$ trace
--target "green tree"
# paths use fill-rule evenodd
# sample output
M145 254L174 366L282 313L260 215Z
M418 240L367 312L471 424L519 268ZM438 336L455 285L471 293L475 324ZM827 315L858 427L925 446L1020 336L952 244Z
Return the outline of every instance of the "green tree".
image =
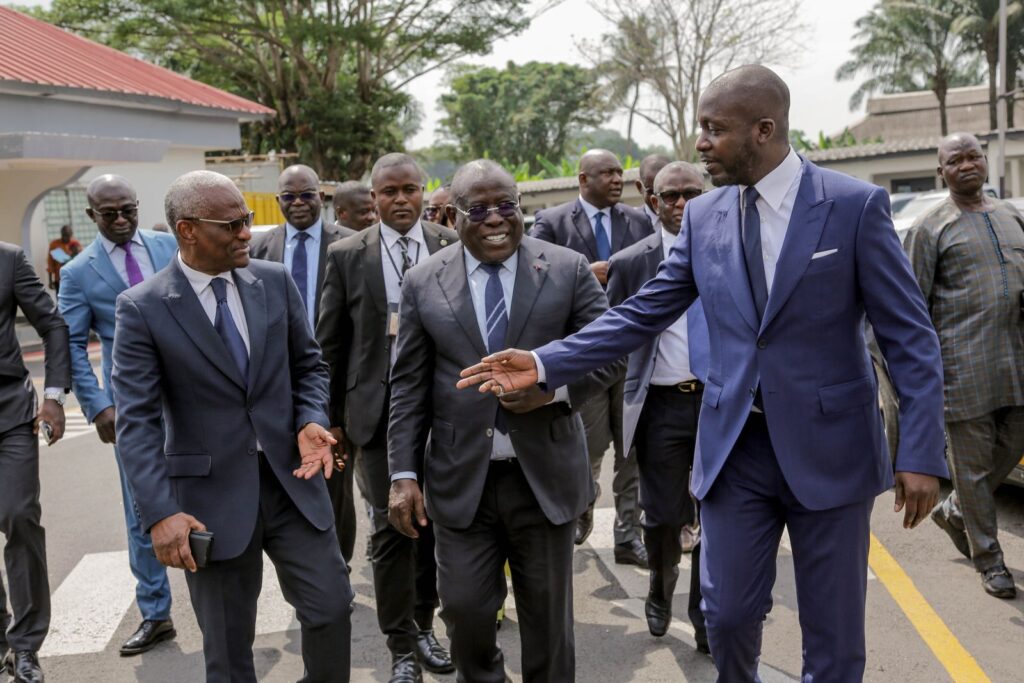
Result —
M249 125L244 135L251 151L294 150L326 178L357 178L363 175L374 157L400 148L418 116L403 88L413 79L465 56L487 54L495 40L523 31L535 14L528 13L529 0L283 0L54 0L50 9L37 11L45 20L274 108L278 115L272 120ZM537 13L552 5L542 4Z
M565 153L573 131L581 127L599 125L606 117L606 102L596 78L591 70L570 64L530 62L519 66L510 61L504 69L472 67L454 68L450 81L450 92L443 94L439 101L446 115L440 122L441 132L457 144L463 158L490 157L516 167L525 164L534 172L540 169L538 158L556 161Z
M952 9L953 29L961 35L965 41L984 56L988 74L990 128L995 131L997 124L999 8L1000 0L958 0ZM1007 93L1016 88L1016 75L1024 57L1024 2L1015 0L1007 3L1007 69L1005 84ZM1008 106L1008 128L1014 128L1014 107Z
M851 80L863 71L870 75L851 96L850 108L856 110L867 96L875 92L889 93L925 90L931 90L938 100L941 134L948 134L946 98L949 88L980 83L980 61L972 49L953 29L952 11L958 0L921 0L917 2L902 2L882 0L856 22L855 45L850 59L839 67L836 74L837 80Z

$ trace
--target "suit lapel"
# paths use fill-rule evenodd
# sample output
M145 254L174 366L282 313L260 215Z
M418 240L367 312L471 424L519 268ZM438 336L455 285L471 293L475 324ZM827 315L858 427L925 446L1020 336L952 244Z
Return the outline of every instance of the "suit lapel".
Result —
M660 239L657 245L650 245L646 255L647 266L645 275L648 280L654 277L663 259L663 246Z
M255 276L247 269L235 269L234 274L234 280L237 286L245 315L250 345L249 374L247 385L250 391L255 385L266 346L267 318L266 298L263 281Z
M761 328L765 329L782 308L792 293L807 267L820 238L833 202L825 199L820 175L809 162L804 162L804 169L790 221L780 253Z
M537 299L546 280L550 264L544 258L543 252L534 253L525 243L521 243L517 254L517 268L505 344L505 348L516 347Z
M314 313L314 325L319 314L319 303L321 299L326 266L327 252L330 245L342 237L333 226L324 222L321 231L321 237L319 245L319 255L317 265L317 272Z
M363 248L364 252L360 260L363 265L364 282L371 295L371 298L381 313L386 313L387 297L382 267L380 223L366 229L363 239Z
M428 254L432 255L441 249L449 245L450 241L447 238L443 237L439 227L432 223L423 222L422 225L424 239L426 243Z
M172 262L173 278L167 294L163 298L170 312L195 345L211 364L241 388L245 388L245 383L219 334L215 330L190 283L176 262Z
M286 225L281 224L270 233L267 246L266 260L284 263L284 257L286 234Z
M627 235L630 228L630 221L628 216L616 204L610 210L612 227L611 232L611 253L615 254L622 249Z
M724 283L738 307L741 315L755 333L759 328L757 316L745 263L742 244L738 186L733 186L727 192L733 197L719 213L718 237L723 241L726 251L727 268L733 275Z
M571 217L573 224L579 235L584 242L591 259L597 260L597 247L593 229L589 219L581 204L577 200L574 205Z
M90 265L100 278L110 286L117 295L127 289L127 285L117 272L103 243L97 238L92 254L90 256Z
M478 357L483 357L487 355L486 346L480 332L476 314L473 304L464 260L463 247L455 250L436 273L437 280L444 295L459 324L473 345Z

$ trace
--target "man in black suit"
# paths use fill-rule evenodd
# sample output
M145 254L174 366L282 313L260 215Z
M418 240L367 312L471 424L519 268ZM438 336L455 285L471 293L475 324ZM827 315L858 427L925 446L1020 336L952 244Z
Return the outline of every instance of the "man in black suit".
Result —
M586 257L592 271L603 286L607 284L608 259L612 255L651 234L654 228L643 212L620 203L623 184L623 169L616 156L606 150L595 149L584 153L579 162L579 199L538 212L530 236L570 248ZM596 396L580 409L587 435L587 445L595 484L599 479L602 460L610 442L614 448L614 465L613 494L616 513L614 532L616 562L647 567L647 553L641 540L638 500L638 473L635 458L627 457L622 448L622 382L617 382L604 396ZM593 505L580 516L574 542L581 545L591 532L593 524Z
M496 643L495 614L506 596L504 562L510 565L520 624L523 681L529 683L573 681L575 672L572 603L572 543L575 520L594 498L582 422L574 409L605 389L622 373L619 364L602 369L559 391L545 392L537 386L501 397L456 389L460 370L491 349L513 344L530 348L587 324L607 309L607 300L582 256L525 236L515 180L496 163L482 159L462 166L453 180L448 215L463 239L410 272L403 284L397 360L393 371L388 450L392 483L390 511L394 525L413 538L422 533L429 516L435 527L439 593L460 682L499 683L506 681L502 654ZM429 432L430 449L423 461L415 457L426 447Z
M41 683L43 676L36 655L48 630L50 614L50 595L47 574L44 531L41 524L38 433L45 423L52 431L48 441L50 446L63 436L65 422L63 403L71 385L70 354L68 328L22 250L15 245L0 242L0 531L5 536L4 558L7 568L13 618L6 610L6 596L0 581L0 673L5 670L18 683ZM17 312L19 308L43 340L45 355L44 399L40 408L32 380L23 360L15 328Z
M165 269L117 297L112 379L118 413L116 438L144 529L149 531L157 558L165 565L184 569L193 607L202 632L207 683L256 681L252 652L265 551L274 563L284 596L295 609L302 629L303 682L349 682L352 591L334 527L334 517L324 479L332 474L334 462L327 419L328 373L307 320L307 309L291 277L281 264L249 259L252 213L229 178L209 171L195 171L178 178L168 190L164 208L178 240L179 254ZM207 565L198 569L190 548L190 532L208 530L214 534Z
M358 232L366 229L378 221L375 204L372 197L370 188L358 181L346 181L336 186L332 199L332 203L336 222L341 226Z
M338 240L356 233L353 229L325 222L322 217L324 194L320 189L320 181L314 170L306 165L292 165L279 175L277 200L287 222L269 231L254 235L250 243L250 257L283 263L295 281L306 308L311 327L315 328L323 288L327 249ZM336 451L336 468L341 470L341 475L328 480L328 488L335 513L335 522L341 552L347 564L352 560L356 533L356 515L354 506L351 468L346 468L340 454L341 450Z
M644 512L644 540L651 572L649 593L644 608L651 635L660 637L666 633L672 617L672 603L682 551L681 531L696 520L695 507L689 496L690 472L693 464L699 412L708 368L709 332L700 300L652 342L630 354L626 373L623 410L624 448L634 445L640 476L640 505ZM611 305L620 305L654 277L678 235L686 202L703 192L703 173L687 162L672 162L663 167L651 181L652 203L657 212L659 231L613 256L609 264L608 298ZM703 616L700 611L699 545L692 552L688 609L698 650L709 653Z
M331 425L340 443L354 443L356 480L371 509L371 543L374 584L379 625L392 654L392 683L410 683L421 681L421 667L433 672L452 672L450 656L433 635L433 619L437 604L436 571L431 533L415 543L389 525L387 516L389 480L387 453L389 375L394 362L400 288L407 270L458 238L454 231L420 220L424 175L414 160L406 154L387 154L376 161L371 172L372 193L382 221L353 237L337 242L329 251L321 315L316 332L331 374Z

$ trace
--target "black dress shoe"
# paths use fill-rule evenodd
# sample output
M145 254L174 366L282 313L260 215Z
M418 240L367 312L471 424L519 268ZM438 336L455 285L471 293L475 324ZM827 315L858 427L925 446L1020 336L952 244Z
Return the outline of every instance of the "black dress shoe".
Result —
M649 595L645 603L645 614L650 634L656 637L661 637L665 635L671 622L672 616L671 605L663 605L659 601L655 600Z
M449 653L439 642L434 634L433 630L419 630L416 640L417 657L422 668L430 672L444 674L454 672L455 668Z
M9 651L4 659L7 674L12 677L13 683L44 683L44 677L35 652L29 651Z
M983 586L987 593L995 597L1003 599L1013 599L1016 595L1016 588L1012 577L1004 565L1000 564L982 572L982 580Z
M702 629L698 629L695 634L696 650L701 653L706 655L710 655L710 650L706 630Z
M143 653L151 649L160 642L174 638L176 634L172 621L168 620L144 620L136 631L124 642L119 651L121 656L130 656Z
M593 529L593 508L589 508L580 515L576 522L576 528L574 541L575 545L581 545L587 540Z
M388 683L423 683L421 668L414 653L408 653L406 654L392 654L392 672Z
M969 544L965 530L958 528L948 519L943 503L939 503L932 511L930 515L933 522L943 530L949 536L957 550L970 561L971 553Z
M615 564L632 564L646 569L649 565L648 560L648 553L642 541L636 537L633 540L615 545L614 552Z

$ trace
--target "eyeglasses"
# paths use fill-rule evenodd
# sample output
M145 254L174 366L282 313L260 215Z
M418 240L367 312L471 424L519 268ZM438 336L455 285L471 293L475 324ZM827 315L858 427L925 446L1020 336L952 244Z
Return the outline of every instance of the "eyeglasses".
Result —
M702 194L703 190L699 189L691 189L680 192L681 191L665 191L657 194L661 201L668 205L675 205L681 197L687 201L689 201Z
M476 223L483 222L493 212L497 212L499 216L506 218L510 218L516 215L519 210L519 202L507 201L494 206L487 207L483 206L474 206L466 211L452 204L457 211L468 218L470 222Z
M428 218L432 218L440 214L444 206L436 205L429 205L424 208L424 216Z
M116 221L119 217L123 217L127 220L131 220L137 216L138 212L138 205L103 211L92 210L93 215L99 217L104 221L108 223Z
M202 218L194 217L184 217L183 220L187 220L210 223L218 225L224 230L233 234L237 234L241 232L243 228L252 227L254 216L254 212L250 211L244 216L231 221L226 221Z
M278 195L278 198L285 203L293 203L297 199L301 199L302 201L307 203L312 202L319 198L319 193L312 191L304 191L299 193L283 192Z

